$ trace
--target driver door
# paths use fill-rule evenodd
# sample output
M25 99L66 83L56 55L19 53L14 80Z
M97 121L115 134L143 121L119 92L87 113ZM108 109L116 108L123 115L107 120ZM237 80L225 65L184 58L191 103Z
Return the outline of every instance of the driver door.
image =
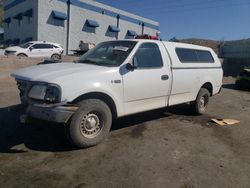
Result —
M165 54L165 49L163 45L164 44L151 42L148 42L141 44L134 56L133 63L136 68L132 71L128 71L127 73L123 75L124 99L124 109L126 114L130 114L149 110L158 108L165 107L170 87L170 82L169 80L170 72L168 64L168 59L160 54Z

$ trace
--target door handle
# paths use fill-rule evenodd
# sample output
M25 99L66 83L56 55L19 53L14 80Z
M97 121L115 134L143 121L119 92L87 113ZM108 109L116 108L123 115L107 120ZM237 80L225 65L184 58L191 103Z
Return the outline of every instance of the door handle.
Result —
M167 75L162 75L161 78L161 80L168 80L169 78L169 76Z

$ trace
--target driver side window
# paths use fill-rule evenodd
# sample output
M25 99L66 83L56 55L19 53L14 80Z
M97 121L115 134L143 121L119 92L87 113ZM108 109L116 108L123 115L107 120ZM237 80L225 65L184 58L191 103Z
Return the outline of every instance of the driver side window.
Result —
M143 43L139 48L136 53L134 57L134 65L139 69L155 68L159 68L163 67L163 62L162 58L161 53L157 44L155 43Z

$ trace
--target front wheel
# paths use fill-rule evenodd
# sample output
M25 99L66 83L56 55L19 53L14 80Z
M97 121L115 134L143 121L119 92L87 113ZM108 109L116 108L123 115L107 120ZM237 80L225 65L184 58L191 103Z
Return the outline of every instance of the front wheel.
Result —
M195 101L191 102L191 107L195 114L197 115L201 115L205 113L208 105L210 94L210 92L205 88L201 88L199 92Z
M89 99L81 102L79 105L80 106L76 113L73 116L70 123L69 124L67 128L66 126L66 132L67 136L71 142L75 145L80 148L90 147L96 145L105 139L109 134L112 122L112 114L110 109L107 104L100 100L96 99Z

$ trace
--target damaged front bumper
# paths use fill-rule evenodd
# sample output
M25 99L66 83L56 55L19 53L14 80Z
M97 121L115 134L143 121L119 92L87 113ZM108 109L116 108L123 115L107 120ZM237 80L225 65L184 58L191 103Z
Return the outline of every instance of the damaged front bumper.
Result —
M24 114L28 117L32 117L32 118L44 120L52 122L61 123L67 123L68 121L75 112L77 111L78 107L62 103L60 104L51 105L43 104L29 104L26 109L26 114ZM24 118L20 117L22 118L20 118L22 122L25 122Z

